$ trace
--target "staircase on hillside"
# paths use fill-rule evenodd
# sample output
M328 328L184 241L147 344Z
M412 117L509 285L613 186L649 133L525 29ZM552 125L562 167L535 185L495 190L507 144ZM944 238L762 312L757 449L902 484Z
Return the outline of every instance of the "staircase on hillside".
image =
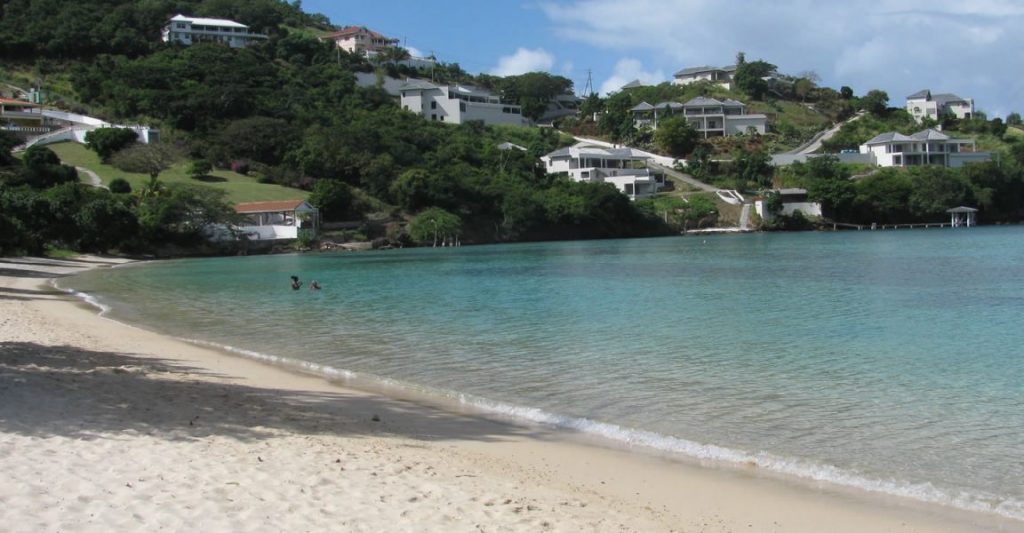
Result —
M749 231L750 220L750 216L752 204L748 203L743 203L742 209L739 222L739 226L742 231Z

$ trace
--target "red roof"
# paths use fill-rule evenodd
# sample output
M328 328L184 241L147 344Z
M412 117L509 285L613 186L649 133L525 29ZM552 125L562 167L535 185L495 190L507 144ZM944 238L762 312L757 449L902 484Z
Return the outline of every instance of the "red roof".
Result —
M12 104L26 106L37 107L41 107L40 105L31 102L19 100L0 97L0 104Z
M336 40L339 38L346 37L362 33L366 33L372 38L377 39L381 39L393 42L398 42L398 39L389 38L379 33L362 26L346 26L335 32L325 36L324 38L331 38Z
M235 211L242 214L249 213L280 212L293 211L306 202L303 200L286 200L282 201L272 201L254 202L240 203L235 205Z

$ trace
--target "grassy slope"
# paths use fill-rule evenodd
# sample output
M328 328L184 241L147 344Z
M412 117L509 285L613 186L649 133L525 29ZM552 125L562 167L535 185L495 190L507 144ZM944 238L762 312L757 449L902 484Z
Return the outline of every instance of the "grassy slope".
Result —
M214 179L221 179L225 181L201 182L190 178L186 171L189 162L181 162L161 174L160 179L167 183L180 182L213 187L227 191L229 201L237 202L304 199L309 195L306 191L270 184L259 184L255 178L245 176L229 171L217 170L211 173ZM127 180L135 191L140 188L149 180L148 175L123 172L112 166L101 163L97 155L83 145L75 143L58 143L46 146L57 154L65 164L87 168L97 174L106 185L114 178L121 177Z

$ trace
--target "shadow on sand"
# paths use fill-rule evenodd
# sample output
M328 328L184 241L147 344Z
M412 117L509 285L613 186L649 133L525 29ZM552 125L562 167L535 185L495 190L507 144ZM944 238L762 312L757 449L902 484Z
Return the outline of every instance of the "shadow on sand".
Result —
M458 440L498 441L517 435L537 435L530 429L386 398L353 394L343 391L327 393L258 388L239 384L199 380L199 376L217 376L206 371L166 360L139 357L127 354L18 342L0 342L0 431L40 437L63 436L74 438L116 438L122 432L133 432L173 440L188 440L210 436L225 436L247 441L270 438L283 432L312 435L342 435L353 436L394 434L427 441Z

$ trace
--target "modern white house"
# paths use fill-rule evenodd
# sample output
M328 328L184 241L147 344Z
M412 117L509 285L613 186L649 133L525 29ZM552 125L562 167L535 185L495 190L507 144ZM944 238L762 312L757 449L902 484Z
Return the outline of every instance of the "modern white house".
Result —
M706 97L696 97L682 105L683 115L692 126L706 138L717 136L728 136L752 133L765 134L767 127L767 116L763 114L748 114L744 103L730 99L719 100Z
M906 109L919 123L926 118L934 120L938 120L944 115L948 113L953 115L960 119L971 119L975 113L974 100L970 98L962 98L954 94L933 94L926 89L910 95L906 99Z
M354 54L375 53L383 49L399 45L400 39L391 38L362 26L347 26L320 38L323 40L332 40L338 48Z
M860 146L860 154L869 154L876 165L884 167L903 167L923 165L938 165L955 168L974 162L983 162L991 160L991 154L984 152L976 152L976 141L968 139L954 139L934 129L926 129L910 135L906 135L895 132L889 132L878 135Z
M266 35L252 32L248 26L234 21L224 19L202 18L189 17L179 14L170 19L162 30L162 41L170 43L179 43L187 46L200 42L217 42L226 44L233 48L242 48L255 42L268 39Z
M289 200L285 201L273 201L240 203L235 206L235 211L244 217L244 221L234 228L235 232L243 235L250 240L297 239L300 229L307 229L316 233L319 227L319 210L303 200ZM222 241L226 232L218 232L217 238Z
M733 89L733 79L737 69L735 65L730 66L718 67L705 66L686 68L679 71L674 74L673 83L677 85L687 85L701 81L707 81L718 84L728 90Z
M548 174L564 174L574 181L585 182L611 183L621 192L633 199L648 197L656 193L663 185L661 177L651 172L645 165L650 156L631 148L612 148L586 143L579 143L573 146L557 150L540 157Z
M486 90L471 86L458 84L452 85L439 85L425 80L409 79L400 89L400 102L403 109L419 114L430 120L448 123L461 124L470 121L482 121L486 124L528 125L528 121L522 115L521 107L517 105L503 104L499 98Z

